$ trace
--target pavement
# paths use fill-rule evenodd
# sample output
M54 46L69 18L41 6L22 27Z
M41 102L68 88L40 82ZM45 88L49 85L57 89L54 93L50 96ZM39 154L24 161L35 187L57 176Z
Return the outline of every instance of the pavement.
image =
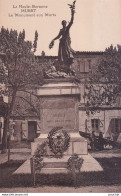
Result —
M10 160L25 160L25 161L31 157L31 149L25 148L21 148L23 149L10 149ZM4 162L8 161L8 153L6 153L2 154L0 150L0 164L4 163Z
M2 155L0 151L0 164L2 164L8 160L8 158L7 153L3 154Z
M114 149L106 150L106 149L102 151L97 151L89 153L95 158L106 158L119 157L121 158L121 149Z
M35 188L31 187L17 188L19 187L13 188L0 188L0 193L114 193L114 195L111 194L110 196L120 196L121 194L121 187L120 185L116 186L118 185L115 185L111 186L88 186L76 188L72 187L68 187L58 186L57 187L51 186L52 187L48 186L36 187Z

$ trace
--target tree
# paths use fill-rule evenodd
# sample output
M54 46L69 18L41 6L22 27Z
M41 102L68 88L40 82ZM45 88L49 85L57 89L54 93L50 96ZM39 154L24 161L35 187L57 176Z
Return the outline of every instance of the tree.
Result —
M110 47L106 49L103 55L103 56L100 57L93 68L90 74L89 73L89 77L85 82L85 92L84 97L86 100L86 105L88 108L88 110L91 109L93 114L93 111L96 111L99 107L104 106L110 106L115 104L118 96L121 96L121 46L118 45L117 48L111 45Z
M7 133L9 130L9 122L14 106L17 95L19 91L26 91L29 87L30 89L31 85L42 84L43 79L42 70L39 64L36 60L34 54L36 51L37 46L38 34L36 30L35 35L34 43L25 40L25 30L19 33L15 30L8 30L3 27L1 28L0 37L0 52L2 55L2 61L0 61L0 82L3 87L4 85L4 89L1 90L1 94L5 96L6 95L7 95L9 100L8 103L8 110L5 116L5 119L2 145L3 151L6 151L7 147Z
M41 56L44 57L45 57L45 53L46 52L42 51Z

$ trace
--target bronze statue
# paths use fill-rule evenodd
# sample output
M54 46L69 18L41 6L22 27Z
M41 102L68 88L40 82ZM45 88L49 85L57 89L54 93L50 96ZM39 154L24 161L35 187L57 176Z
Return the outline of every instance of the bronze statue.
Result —
M63 27L60 31L57 37L54 38L51 42L49 46L50 50L53 46L54 44L54 41L60 38L61 38L60 40L58 54L58 60L59 64L64 64L66 66L70 67L70 66L73 62L73 57L74 59L73 55L74 51L71 47L71 40L69 32L70 28L72 25L74 20L75 8L75 2L77 1L74 1L72 5L68 4L71 10L71 19L68 25L67 26L67 22L64 20L62 21L62 25Z

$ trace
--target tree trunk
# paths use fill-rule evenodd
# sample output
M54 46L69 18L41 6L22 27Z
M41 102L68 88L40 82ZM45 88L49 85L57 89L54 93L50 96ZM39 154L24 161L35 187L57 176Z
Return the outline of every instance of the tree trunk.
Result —
M15 88L12 95L12 101L11 99L10 107L9 107L7 112L6 113L4 120L4 128L3 132L2 145L2 153L6 153L7 152L7 148L8 146L7 145L8 141L7 141L9 138L8 132L10 135L9 130L9 123L10 117L12 113L14 104L15 102L16 94L17 90Z
M2 141L2 153L6 153L7 151L7 135L9 124L9 118L5 118L4 121L4 127Z

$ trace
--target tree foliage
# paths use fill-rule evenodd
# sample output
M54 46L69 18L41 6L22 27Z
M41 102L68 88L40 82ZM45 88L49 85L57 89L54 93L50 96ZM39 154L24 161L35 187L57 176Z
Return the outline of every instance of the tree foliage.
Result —
M45 57L45 53L46 52L42 51L41 56L44 57Z
M42 84L43 79L43 75L41 65L37 62L35 58L34 53L36 50L37 46L38 34L36 30L35 33L35 38L33 44L31 41L27 41L25 38L25 30L22 30L24 31L18 33L16 30L8 30L3 27L1 28L0 37L0 57L1 55L0 62L0 78L1 90L1 94L4 95L8 96L9 100L8 105L8 112L7 112L5 117L7 122L6 128L5 128L4 132L8 131L8 126L10 117L12 113L17 95L19 91L25 91L29 89L33 85L38 85ZM26 101L28 100L23 100ZM6 138L6 133L5 136Z
M93 110L96 109L101 106L108 106L116 104L117 96L118 98L121 94L121 46L114 47L111 45L108 49L107 47L103 55L103 56L100 57L93 68L88 80L86 81L85 82L85 92L84 97L86 100L86 105L89 107L93 107Z
M36 51L37 41L37 30L35 33L35 38L34 43L32 48L32 42L30 41L25 41L25 32L24 30L18 34L16 30L10 30L9 32L7 28L7 30L2 27L0 34L0 52L4 54L4 63L0 64L1 65L0 68L2 72L0 79L0 82L5 83L7 87L10 86L14 88L14 89L19 87L19 88L24 86L28 84L32 84L34 82L40 82L34 79L39 79L36 76L39 70L38 68L38 64L35 60L34 54L33 50Z

